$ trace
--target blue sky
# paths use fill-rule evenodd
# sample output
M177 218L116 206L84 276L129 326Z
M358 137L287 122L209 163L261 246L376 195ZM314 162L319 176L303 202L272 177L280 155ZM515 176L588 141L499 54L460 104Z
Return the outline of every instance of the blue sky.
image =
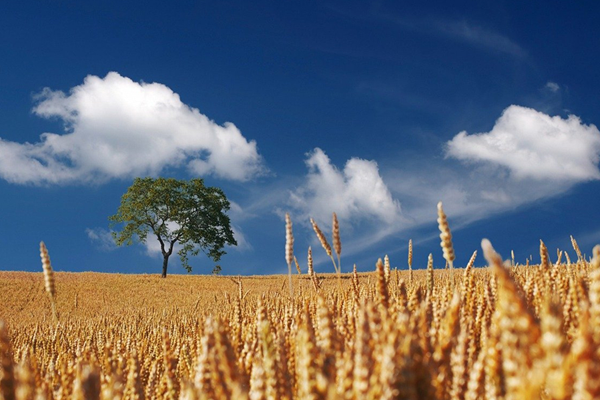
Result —
M342 269L372 270L377 259L389 253L392 266L406 268L407 243L411 237L415 244L414 267L425 267L428 253L433 253L436 266L443 266L436 221L436 203L443 201L453 234L458 266L465 264L484 236L508 259L511 249L522 263L531 253L537 261L539 239L545 240L552 256L559 247L574 256L568 235L574 235L585 253L600 241L597 209L600 192L600 114L598 5L594 2L428 2L270 1L86 2L65 0L8 2L0 7L0 250L3 270L40 270L38 243L44 239L56 270L143 273L159 273L161 262L155 242L116 249L109 239L108 217L116 212L121 196L136 176L203 177L207 184L221 187L232 202L231 217L239 244L219 261L225 274L284 273L284 212L292 214L296 256L305 269L307 247L312 245L319 273L333 271L309 224L312 216L329 236L333 210L341 220ZM210 273L215 263L202 255L190 261L195 273ZM170 273L184 273L176 257L171 258Z

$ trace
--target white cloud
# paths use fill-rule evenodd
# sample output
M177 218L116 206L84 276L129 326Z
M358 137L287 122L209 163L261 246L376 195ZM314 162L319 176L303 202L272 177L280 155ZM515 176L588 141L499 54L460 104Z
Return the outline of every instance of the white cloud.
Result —
M513 106L507 108L490 132L476 135L459 135L447 143L447 159L425 159L417 154L385 162L379 169L373 161L357 160L374 167L369 175L385 189L379 192L368 186L356 191L349 190L353 176L350 159L343 170L337 169L319 148L310 154L307 161L309 172L304 183L292 192L290 205L301 214L295 218L319 217L326 230L331 225L331 212L335 211L351 220L342 230L344 256L348 257L368 249L383 249L391 255L400 250L404 251L407 231L414 240L426 240L437 236L435 232L421 230L426 226L436 229L436 203L442 200L453 230L457 232L462 228L476 221L565 193L577 183L598 177L598 163L600 132L592 125L583 125L577 117L562 118L549 116L534 110ZM379 214L373 212L381 207L357 211L354 193L366 196L380 194L379 198L387 199L381 209L393 210ZM314 249L320 246L309 228L308 233ZM380 223L388 220L387 215L396 216L397 222L389 225ZM327 264L327 258L317 250L317 261ZM357 220L360 216L368 218L365 224ZM453 158L471 162L457 163ZM398 198L402 203L402 214L398 202Z
M376 219L387 224L393 224L399 220L401 211L400 203L392 198L391 194L379 173L377 162L356 158L352 158L347 161L343 171L338 170L330 161L328 157L320 148L316 148L313 152L309 153L306 162L309 171L304 184L291 193L290 200L291 205L302 213L302 218L306 220L311 217L319 222L330 221L332 212L336 212L340 220L346 220Z
M545 88L549 90L554 93L558 92L560 90L560 86L556 83L550 81L546 83Z
M237 246L227 246L234 250L242 252L254 249L251 244L248 240L240 227L232 224L231 228L233 232L235 239L237 243Z
M156 237L156 236L151 233L149 233L146 243L142 244L145 246L146 254L151 257L157 258L161 258L163 257L160 243ZM177 254L176 253L180 248L176 242L173 253Z
M16 143L0 139L0 176L10 182L21 184L49 184L91 182L100 182L113 178L127 178L145 175L156 175L166 167L187 167L190 173L201 175L211 174L225 179L245 181L266 171L254 140L249 142L231 122L220 126L196 109L184 104L176 93L166 86L158 83L137 83L112 71L104 78L89 75L81 85L75 87L67 94L46 88L37 97L38 103L33 112L42 118L60 118L65 124L65 134L43 133L37 143Z
M415 16L395 16L388 13L377 13L376 16L380 19L392 22L397 26L407 30L419 32L430 35L439 36L468 44L476 48L501 54L507 54L518 59L524 59L528 57L527 51L507 36L490 28L462 19L426 18L419 18Z
M233 250L242 252L252 250L253 248L251 244L244 234L242 230L239 226L232 224L231 227L235 238L238 244L237 246L227 246L226 251ZM157 258L162 258L162 252L160 243L155 235L151 230L148 234L146 242L144 245L146 255ZM167 226L170 232L172 232L180 228L180 225L172 221L168 221ZM173 249L173 254L177 254L177 252L181 250L182 246L179 242L176 242ZM168 242L164 245L168 247Z
M101 228L86 228L85 232L92 243L96 244L101 250L106 251L111 251L116 249L116 245L113 239L111 232L105 229Z
M162 252L161 245L156 235L152 230L149 230L146 241L143 245L145 246L146 250L146 254L151 257L162 257ZM181 227L177 222L171 221L166 221L165 225L166 225L168 232L172 233L177 230ZM182 247L179 242L175 242L173 249L173 254L176 254ZM164 241L165 249L168 251L169 242L166 240Z
M433 23L433 27L443 34L462 40L475 46L485 48L519 57L526 57L527 54L525 50L507 37L494 31L475 25L469 23L463 20L458 21L444 20L438 20Z
M507 168L510 172L511 177L517 180L529 179L547 181L577 182L600 179L598 164L600 160L600 133L595 125L583 125L578 117L571 115L565 119L558 116L552 117L532 109L513 105L504 110L490 132L468 135L464 130L447 143L447 155L463 161L482 162Z

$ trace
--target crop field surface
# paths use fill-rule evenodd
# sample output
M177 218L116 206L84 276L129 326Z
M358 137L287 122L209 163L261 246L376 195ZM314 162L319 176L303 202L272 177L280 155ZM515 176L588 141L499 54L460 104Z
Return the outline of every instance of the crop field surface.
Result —
M287 275L246 277L190 276L127 275L90 273L53 273L54 298L48 295L43 273L0 272L0 399L481 399L600 399L600 258L553 263L545 254L540 265L516 265L502 261L488 242L483 246L486 260L475 263L486 267L474 269L472 261L466 268L390 270L389 263L378 262L372 273L294 274L290 289Z

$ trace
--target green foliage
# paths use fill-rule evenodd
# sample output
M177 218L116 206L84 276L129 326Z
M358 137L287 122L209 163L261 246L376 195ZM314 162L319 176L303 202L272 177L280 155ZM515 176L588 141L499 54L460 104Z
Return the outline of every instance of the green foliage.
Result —
M168 257L172 254L175 243L179 243L181 247L178 254L184 267L191 273L191 268L188 262L188 255L197 256L201 250L216 262L226 252L222 250L226 244L237 245L230 226L230 220L225 211L230 209L230 204L222 190L218 188L204 186L202 179L178 180L171 178L136 178L123 196L117 213L109 218L112 227L124 223L122 231L113 231L113 237L117 245L130 245L136 242L145 243L149 233L154 234L160 243L164 260L162 276L166 276L166 268Z
M220 265L217 265L213 268L212 273L214 275L220 275L222 271L222 269Z

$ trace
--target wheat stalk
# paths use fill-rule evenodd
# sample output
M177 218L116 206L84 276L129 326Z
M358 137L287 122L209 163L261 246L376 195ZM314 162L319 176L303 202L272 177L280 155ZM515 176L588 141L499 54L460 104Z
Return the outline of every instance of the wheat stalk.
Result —
M387 280L386 276L385 267L380 257L376 264L377 280L378 286L377 284L379 304L383 306L384 309L388 309L389 305L388 278Z
M427 291L430 296L433 293L434 283L433 258L431 252L428 257L427 272Z
M475 260L477 256L477 250L475 250L472 255L465 269L465 275L466 275L470 272L474 265Z
M452 241L452 237L448 223L447 218L442 206L442 202L439 202L437 206L438 213L438 217L437 221L440 232L441 245L443 252L443 258L447 261L449 266L452 271L453 267L453 262L455 258Z
M292 273L291 266L294 259L293 250L294 239L292 229L292 224L291 219L288 212L285 216L286 226L286 240L285 249L286 261L288 265L289 288L290 294L290 298L293 298Z
M591 265L593 269L600 269L600 245L595 245L592 251L593 255Z
M332 236L334 248L338 261L337 266L338 284L338 288L341 293L341 248L342 250L340 235L339 224L336 213L333 211L332 222Z
M386 282L388 285L390 281L391 267L388 255L385 255L384 260L384 272Z
M352 285L355 301L358 303L360 291L359 286L359 279L358 277L356 264L353 265L352 281Z
M540 238L540 260L541 260L540 264L543 270L548 271L550 268L550 264L548 252L547 248L543 241Z
M409 239L408 250L408 258L409 276L409 280L412 284L413 278L412 264L413 258L413 248L412 239Z
M40 253L44 277L45 289L50 299L53 317L56 323L58 319L56 308L56 291L54 275L49 256L47 249L43 241L40 244Z
M336 273L340 273L337 271L339 271L338 267L336 264L332 254L332 250L325 236L318 226L316 222L311 218L310 221L315 232L323 248L331 259L335 269Z
M583 257L577 242L572 235L570 237L572 245L578 257L578 262L582 261L583 259Z
M530 398L542 387L543 377L538 370L543 362L541 358L543 352L540 346L541 329L519 290L514 278L503 264L500 256L496 253L489 240L483 239L481 245L486 259L498 279L499 293L497 308L498 326L500 330L500 341L503 351L503 366L506 382L506 389L513 394L513 398Z
M4 321L0 320L0 398L5 399L15 399L15 385L16 387L13 364L13 357L10 340L8 334Z
M301 275L302 273L300 266L296 257L294 255L294 261L296 269L298 274Z
M334 249L338 259L338 263L337 265L339 270L341 271L341 254L342 248L340 235L339 224L337 216L335 212L333 212L332 219L332 236Z
M36 300L35 287L19 273L0 272L0 293L1 314L11 325L10 333L0 322L0 399L151 399L155 398L199 400L293 398L334 399L521 399L544 400L600 398L600 351L600 246L595 247L590 262L581 257L578 264L568 265L567 253L559 250L550 270L514 265L514 254L504 262L487 240L481 243L490 268L474 269L476 251L465 267L461 286L454 284L458 274L433 271L433 256L429 257L426 271L416 271L409 284L408 278L412 268L412 241L409 241L409 271L386 276L387 262L378 260L376 271L359 276L355 265L346 291L336 290L336 276L316 278L310 247L307 271L316 291L299 284L291 299L284 290L289 278L260 276L233 279L189 276L174 281L166 288L146 276L119 275L117 284L114 275L66 275L61 281L61 298L72 299L84 292L90 301L64 302L64 311L76 314L57 323L47 316L47 304ZM56 297L55 279L44 273L44 285L49 296ZM286 223L286 262L297 262L292 251L289 258ZM51 270L47 249L41 260ZM156 296L166 289L171 296ZM567 260L561 263L562 252Z

